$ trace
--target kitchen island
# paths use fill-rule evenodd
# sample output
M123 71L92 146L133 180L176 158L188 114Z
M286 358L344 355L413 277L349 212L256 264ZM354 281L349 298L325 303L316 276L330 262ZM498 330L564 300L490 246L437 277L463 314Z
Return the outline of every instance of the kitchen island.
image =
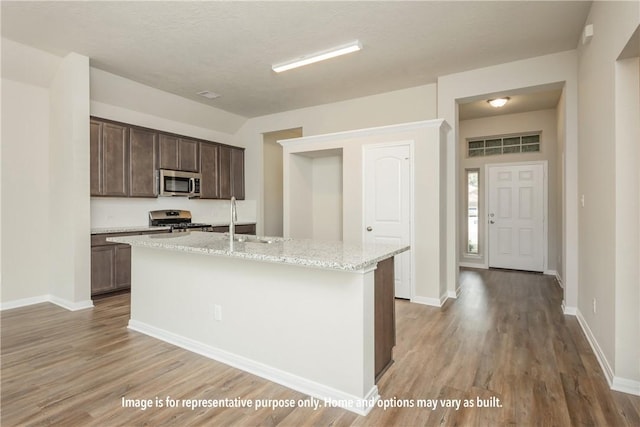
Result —
M392 362L391 351L395 342L393 276L393 256L410 248L403 245L369 245L294 239L243 237L231 244L227 235L219 233L189 232L172 234L119 237L108 240L132 245L131 317L128 328L147 334L321 399L330 399L334 404L364 415L378 397L376 380Z

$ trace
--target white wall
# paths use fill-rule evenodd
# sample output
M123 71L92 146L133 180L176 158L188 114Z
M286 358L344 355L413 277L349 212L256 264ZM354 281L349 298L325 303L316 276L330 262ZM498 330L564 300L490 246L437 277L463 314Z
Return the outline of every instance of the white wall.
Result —
M49 264L49 143L49 93L47 89L2 78L2 153L1 182L2 210L2 251L2 290L1 299L2 303L49 294L48 268Z
M131 198L92 197L91 202L91 228L104 228L134 226L147 226L149 220L148 215L150 210L171 209L181 209L191 211L193 222L206 223L211 223L215 225L225 225L229 223L230 217L230 202L226 200L206 200L190 199L186 197ZM237 202L238 223L255 222L256 212L256 206L255 201L247 200L242 200Z
M50 90L49 165L49 206L48 215L52 226L49 232L50 268L50 294L62 304L71 308L81 308L93 305L90 300L91 266L89 180L89 58L71 52L63 59L57 72L52 81Z
M566 253L565 234L566 223L565 208L566 199L565 190L565 171L564 167L565 161L566 130L565 125L566 121L565 117L566 105L566 98L564 87L561 96L556 108L557 117L556 118L557 132L556 175L557 179L556 184L556 200L558 224L556 260L555 266L560 285L564 287L564 265L563 254Z
M579 135L580 139L579 162L579 193L585 197L585 206L580 208L579 225L580 234L579 257L580 289L578 303L578 316L591 338L609 381L616 387L622 388L620 383L635 382L635 390L640 389L640 367L638 363L638 328L638 302L637 240L639 221L637 210L637 171L640 166L637 159L638 132L628 123L638 124L637 104L629 103L629 93L638 91L636 84L626 73L630 70L615 63L640 23L640 2L594 2L586 23L593 24L594 34L589 44L579 46ZM597 302L596 313L592 307L594 298ZM626 303L635 298L635 304Z
M577 164L578 160L577 117L577 52L568 51L439 77L438 82L438 116L451 123L454 128L448 137L447 174L448 196L448 212L458 212L458 202L457 193L459 172L458 167L459 156L458 143L459 138L457 100L471 101L526 88L544 88L550 85L555 86L564 82L566 102L565 121L564 126L566 130L565 151L565 191L566 197L565 214L568 219L564 231L566 251L563 257L565 279L564 306L568 312L575 312L578 297L577 258L576 254L578 245L577 220ZM447 249L447 270L451 274L447 279L449 292L453 292L457 283L458 243L456 221L451 221L447 226L447 240L450 244Z
M246 182L247 198L257 200L258 208L258 229L262 228L263 206L263 199L269 195L263 194L263 134L284 129L301 128L304 136L325 134L335 132L433 119L437 118L436 111L436 84L421 86L329 104L322 105L249 119L241 128L237 134L238 138L247 149L245 158L246 166Z
M282 147L277 141L283 139L302 137L302 128L266 133L263 136L263 194L270 195L264 199L263 208L263 235L270 236L283 237L283 196L282 192L283 186L283 168Z
M303 234L313 227L312 179L312 158L308 154L328 150L342 150L342 222L343 226L342 241L359 243L363 241L363 147L368 144L399 143L413 144L413 218L410 256L412 260L412 301L431 305L440 306L447 297L445 258L446 236L443 231L447 220L445 175L446 159L445 141L448 125L440 120L428 121L299 138L283 141L284 153L284 236L309 237Z
M343 232L343 188L342 190L343 178L342 174L343 166L342 154L337 156L324 156L313 159L312 166L312 189L311 193L313 196L313 234L312 238L319 240L342 240Z
M557 213L557 143L556 109L522 113L459 121L459 143L460 157L459 180L459 225L461 232L459 237L460 253L460 260L466 264L477 264L481 267L487 263L486 221L487 215L485 203L486 186L485 165L495 163L508 163L546 160L548 164L548 257L547 270L556 270L556 265L558 242L557 236L561 225ZM471 158L467 157L467 139L489 136L496 136L535 131L541 131L541 151L537 153L525 153L489 156ZM479 169L479 210L478 214L479 236L479 257L469 256L466 252L465 233L467 217L464 208L466 201L466 190L465 169Z

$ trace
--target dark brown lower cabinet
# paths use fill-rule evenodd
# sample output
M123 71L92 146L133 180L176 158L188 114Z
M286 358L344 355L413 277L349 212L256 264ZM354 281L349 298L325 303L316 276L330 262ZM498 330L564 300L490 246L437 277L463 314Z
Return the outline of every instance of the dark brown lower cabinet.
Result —
M256 224L244 224L242 225L236 225L235 230L236 234L241 234L256 235ZM224 233L229 232L229 226L214 226L211 231L215 232Z
M375 322L374 326L375 348L375 379L376 383L393 362L392 351L395 344L395 301L394 278L394 257L378 262L374 277L375 286L374 303L374 314Z
M94 296L123 290L130 289L131 285L131 249L130 245L113 243L106 240L108 237L163 233L170 231L161 231L126 233L98 234L91 236L91 295Z

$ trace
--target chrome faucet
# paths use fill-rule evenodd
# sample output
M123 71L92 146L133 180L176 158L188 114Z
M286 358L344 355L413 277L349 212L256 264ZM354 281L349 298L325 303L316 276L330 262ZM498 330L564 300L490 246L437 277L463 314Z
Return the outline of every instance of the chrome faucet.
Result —
M235 237L235 225L237 221L237 213L236 200L235 196L232 196L230 202L230 221L229 230L230 240L231 244L233 244Z

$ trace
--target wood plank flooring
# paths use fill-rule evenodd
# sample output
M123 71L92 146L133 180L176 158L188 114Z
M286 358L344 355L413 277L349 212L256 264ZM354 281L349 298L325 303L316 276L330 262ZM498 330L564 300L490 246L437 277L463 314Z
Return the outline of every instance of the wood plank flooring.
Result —
M188 426L212 425L273 426L329 425L334 426L511 426L640 426L640 397L610 391L592 352L575 318L560 313L561 291L552 277L518 272L467 270L461 274L461 295L440 309L396 300L397 344L394 353L395 362L378 383L383 402L398 405L423 399L457 399L490 404L499 399L502 407L462 408L374 408L366 418L339 408L324 407L318 410L298 407L255 410L251 408L123 408L122 398L133 399L235 399L308 399L306 395L127 329L129 298L127 294L96 300L96 308L73 313L47 303L2 312L1 361L1 423L2 427L39 425L82 426Z

